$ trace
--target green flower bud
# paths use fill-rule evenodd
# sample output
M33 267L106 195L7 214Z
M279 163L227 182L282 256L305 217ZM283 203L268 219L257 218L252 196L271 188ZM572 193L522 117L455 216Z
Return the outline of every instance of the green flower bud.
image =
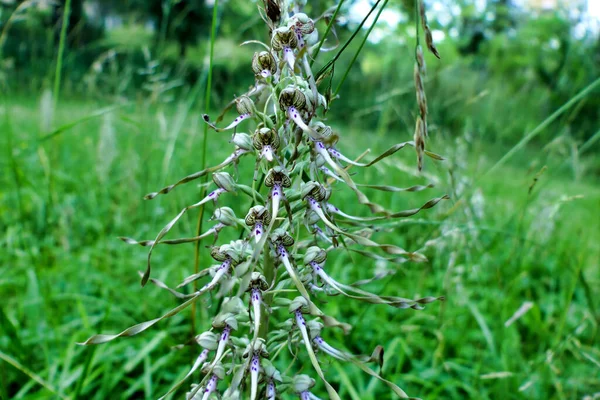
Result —
M315 384L315 380L306 375L302 374L294 376L293 381L293 388L296 393L301 393L310 390Z
M202 370L203 373L206 374L210 373L217 376L219 380L223 380L225 377L225 370L221 362L217 362L214 366L212 364L208 364L203 367Z
M218 329L223 329L228 324L232 329L237 330L238 328L238 322L234 314L230 312L225 313L221 312L214 318L212 324L213 328Z
M222 224L226 226L234 226L238 224L237 218L233 210L229 207L219 207L221 208L216 208L211 219L217 221Z
M225 313L240 314L244 313L246 310L244 303L239 296L233 296L235 297L227 298L224 300L220 311Z
M236 133L233 137L231 141L233 143L239 148L244 150L251 151L253 147L253 142L251 136L246 133Z
M320 202L321 201L325 200L329 197L330 193L327 189L317 182L311 181L308 182L304 182L301 187L301 197L304 201L307 197L311 197Z
M216 350L218 346L218 342L219 338L218 335L210 331L206 331L196 337L196 341L202 348L210 350Z
M324 325L314 318L313 320L307 322L307 328L309 332L311 338L315 338L316 336L320 336L320 334L322 330Z
M212 176L214 183L219 187L229 192L236 192L237 185L234 180L229 173L225 172L215 172Z
M276 381L281 382L283 381L282 378L281 374L273 365L269 360L262 360L262 362L261 363L266 377L267 376Z
M236 99L235 98L236 108L239 114L249 114L253 113L255 109L254 102L247 96L240 96L240 97Z
M258 272L253 272L251 276L250 283L250 287L253 287L258 288L262 291L268 290L269 286L269 285L264 275Z

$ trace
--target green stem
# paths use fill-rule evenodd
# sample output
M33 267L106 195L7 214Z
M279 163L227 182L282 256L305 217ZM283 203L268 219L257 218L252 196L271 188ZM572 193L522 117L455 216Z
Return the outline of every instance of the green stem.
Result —
M59 47L58 51L56 67L55 72L54 87L53 94L54 110L56 110L56 106L58 102L61 79L62 66L65 46L67 29L69 23L71 0L66 0L63 12L63 17L59 41Z
M205 113L208 114L210 106L212 79L212 71L214 56L214 46L216 38L217 30L218 4L218 0L214 0L212 22L210 45L209 62L206 86L205 95ZM202 170L206 169L207 159L208 133L208 125L204 124L202 148ZM198 273L200 265L200 241L195 243L194 262L194 273ZM205 207L203 206L200 210L197 223L196 236L200 235L203 229L203 218ZM193 303L191 309L191 324L192 334L196 333L196 303ZM204 185L199 198L205 197L206 188ZM193 290L197 291L197 281L194 281ZM203 183L207 183L208 175L202 178Z
M318 44L314 52L314 56L310 63L310 66L312 66L317 56L318 55L323 44L331 30L332 27L336 19L338 13L341 8L341 7L345 0L340 0L336 9L328 25L327 26L326 30Z
M335 98L339 92L351 69L363 48L369 36L376 24L381 14L388 2L388 0L385 0L382 6L378 12L372 24L369 28L359 47L345 72L334 93L333 98Z

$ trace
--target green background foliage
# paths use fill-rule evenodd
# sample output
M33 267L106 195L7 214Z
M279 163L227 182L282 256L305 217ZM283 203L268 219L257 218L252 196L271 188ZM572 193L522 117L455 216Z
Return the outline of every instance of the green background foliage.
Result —
M447 158L442 162L426 161L425 172L418 175L414 153L408 148L368 170L353 170L359 182L404 186L433 183L436 187L414 195L373 193L371 199L395 211L419 206L432 197L449 194L451 199L398 223L388 223L378 237L409 250L421 250L430 260L425 264L377 262L337 249L328 270L338 281L349 283L379 274L390 274L368 286L371 291L408 297L445 296L446 302L429 304L423 311L389 309L331 298L322 309L355 327L348 336L329 331L330 341L353 353L369 353L379 343L385 347L384 377L397 383L410 395L428 399L580 399L600 392L600 352L597 347L600 318L600 212L599 112L600 40L597 31L580 29L584 16L562 8L533 13L501 0L485 2L484 9L466 0L428 2L431 28L447 33L438 44L442 61L426 55L431 150ZM185 205L198 200L201 190L195 183L149 202L142 196L201 168L204 105L200 96L206 85L212 7L201 1L108 1L72 0L63 60L57 60L65 1L0 1L0 399L157 398L186 373L196 355L196 348L171 349L193 337L187 311L135 337L88 349L75 344L97 332L117 332L135 323L154 318L179 303L153 286L140 288L137 272L145 267L145 249L123 245L118 236L149 239ZM341 136L340 149L354 158L368 148L376 155L394 143L411 140L417 111L413 83L414 26L412 1L391 1L387 7L400 15L399 24L384 29L381 40L367 42L328 113L329 122ZM212 84L213 115L253 84L250 62L256 45L238 46L248 39L268 40L254 2L231 0L220 5ZM344 399L392 398L384 386L349 365L329 360L324 371ZM193 272L193 245L159 248L154 254L155 278L173 284ZM326 45L346 42L363 16L350 0ZM208 140L207 165L215 165L229 154L229 135L212 132ZM332 82L334 91L365 33L364 28L338 60ZM335 201L349 213L366 216L369 211L355 204L352 192L340 189ZM197 215L190 213L175 230L172 237L194 233ZM198 329L207 326L210 298L197 306ZM305 10L314 17L322 14L334 2L309 2ZM316 59L317 70L335 54L335 49ZM61 62L60 96L52 92ZM241 211L236 198L219 203ZM208 265L208 253L202 245L201 266ZM555 119L550 115L575 98ZM248 167L239 173L249 180L253 171ZM459 8L446 19L444 9ZM588 87L587 96L574 97Z

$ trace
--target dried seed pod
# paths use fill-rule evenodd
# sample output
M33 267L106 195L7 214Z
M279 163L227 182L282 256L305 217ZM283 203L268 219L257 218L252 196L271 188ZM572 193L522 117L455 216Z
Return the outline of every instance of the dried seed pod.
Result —
M296 33L292 30L286 27L280 27L273 31L273 34L271 44L272 48L276 51L280 51L287 47L287 48L294 49L298 46L298 39Z
M269 171L265 179L265 186L269 187L273 187L274 185L278 184L285 188L291 187L291 181L287 173L282 167L276 166Z
M256 130L252 139L252 142L255 149L259 151L265 146L271 146L272 149L278 149L280 145L280 138L278 134L275 129L270 129L265 127L261 127Z
M299 110L302 110L306 108L307 100L305 95L302 91L297 88L292 86L287 86L280 94L279 99L279 103L281 111L287 111L289 107L294 107Z
M439 53L433 42L432 33L427 20L424 4L423 0L419 0L419 11L421 23L425 36L427 46L429 51L433 54L439 59L440 59Z
M420 114L422 118L426 118L428 112L426 96L418 64L415 62L414 69L414 76L417 102L420 110Z
M272 53L267 51L262 51L254 53L252 61L252 67L253 71L257 77L266 77L274 75L277 71L277 63Z
M304 264L309 265L311 262L315 262L319 264L324 263L327 257L327 252L324 250L316 246L312 246L308 248L304 257Z
M422 48L420 45L417 45L415 52L416 58L417 64L418 62L419 71L422 77L426 75L426 65Z
M425 148L424 125L423 121L420 116L417 116L415 131L414 136L414 142L417 155L418 166L418 170L421 171L423 164L423 156Z

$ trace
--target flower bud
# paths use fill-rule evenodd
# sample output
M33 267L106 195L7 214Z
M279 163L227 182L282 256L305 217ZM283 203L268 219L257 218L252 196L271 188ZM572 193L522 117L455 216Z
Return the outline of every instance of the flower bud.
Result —
M324 325L314 318L313 320L307 322L307 328L310 334L310 337L314 339L315 337L320 336L320 334L322 330Z
M219 207L221 208L216 208L211 219L217 221L222 224L226 226L234 226L238 224L237 218L233 210L229 207Z
M263 206L258 205L251 208L248 213L245 219L246 225L250 226L254 226L256 222L261 222L266 225L270 224L271 220L271 216L269 210Z
M234 314L229 312L227 313L220 312L214 319L212 323L213 328L218 329L222 329L226 327L224 326L229 326L235 330L237 330L238 326L238 322Z
M216 350L218 345L218 339L219 341L218 335L210 331L206 331L196 337L196 341L202 348L210 350Z
M223 380L225 377L225 370L221 362L217 362L216 364L212 365L213 364L209 364L205 365L202 369L202 372L205 374L210 373L217 376L219 380Z
M294 376L293 381L293 388L296 393L301 393L310 390L315 384L315 380L306 375L302 374Z
M243 302L239 296L233 296L235 297L228 298L224 300L220 311L225 313L240 314L245 312L246 308Z
M273 365L269 360L262 360L262 365L264 372L265 376L266 376L276 381L281 382L283 381L281 374Z
M264 275L263 275L258 272L253 272L251 276L250 285L250 287L255 287L263 291L267 290L269 287L269 285Z
M311 34L315 29L313 20L309 18L306 14L302 13L297 13L293 16L292 21L295 21L294 28L297 32L299 32L304 35Z
M223 189L228 192L236 192L237 185L234 180L229 173L225 172L215 172L212 176L214 183L219 187Z
M231 141L233 143L239 148L244 150L251 151L253 146L252 138L246 133L236 133L233 137Z
M235 99L236 107L237 110L240 115L243 114L249 114L253 113L255 109L254 104L254 102L247 96L240 96L239 98Z

